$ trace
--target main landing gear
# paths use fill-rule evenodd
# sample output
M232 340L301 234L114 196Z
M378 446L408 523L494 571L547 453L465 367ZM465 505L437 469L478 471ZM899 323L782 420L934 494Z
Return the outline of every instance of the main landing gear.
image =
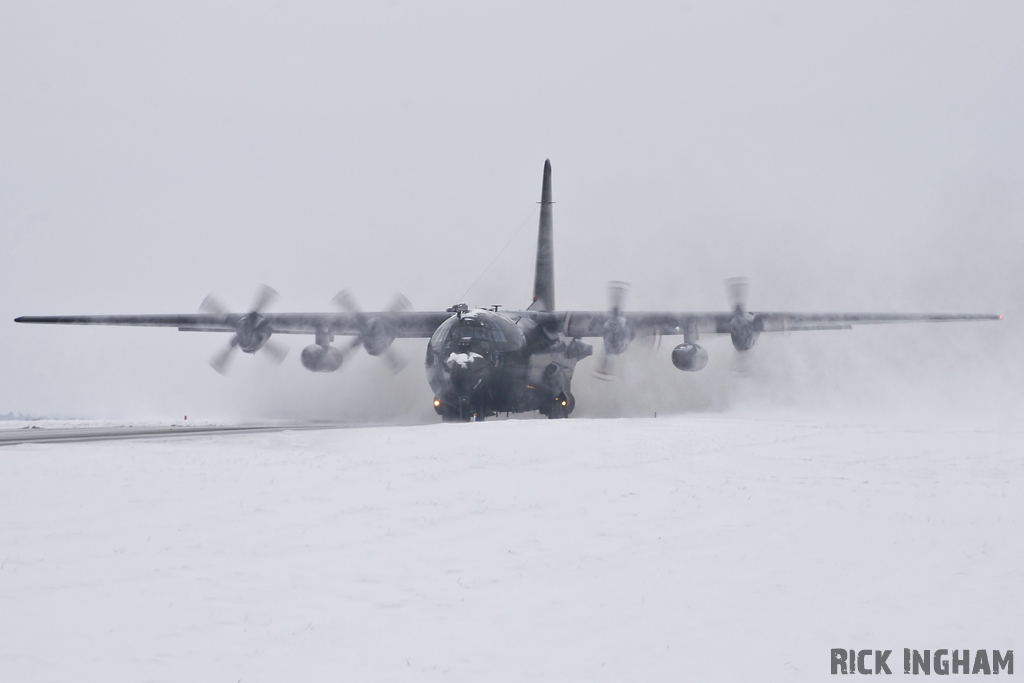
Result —
M575 400L572 392L564 392L555 397L553 401L547 405L542 407L540 412L546 415L550 419L560 419L568 417L573 411L575 407Z
M441 416L443 422L461 422L482 421L487 417L496 415L495 413L482 409L467 402L456 404L447 403L435 398L434 403L435 412ZM575 407L575 398L571 392L564 392L539 408L539 412L551 419L560 419L568 417L573 411Z

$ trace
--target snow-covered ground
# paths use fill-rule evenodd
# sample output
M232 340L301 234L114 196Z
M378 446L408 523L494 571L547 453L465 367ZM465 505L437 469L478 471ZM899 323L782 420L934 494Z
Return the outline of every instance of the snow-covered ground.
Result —
M0 680L20 681L659 680L824 680L831 648L893 649L889 667L901 676L902 648L1021 648L1024 562L1021 540L1024 425L1008 418L931 421L923 419L692 415L658 419L522 421L193 437L187 439L13 446L0 449Z

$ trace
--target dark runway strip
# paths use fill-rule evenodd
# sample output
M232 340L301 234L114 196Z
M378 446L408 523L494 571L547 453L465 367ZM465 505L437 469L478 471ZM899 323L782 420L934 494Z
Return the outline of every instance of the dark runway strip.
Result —
M345 428L356 426L337 423L321 423L317 424L224 426L204 426L190 427L178 426L156 427L151 426L50 428L24 428L13 430L0 430L0 446L30 443L80 442L150 438L177 438L181 437L264 432L299 431L311 430Z

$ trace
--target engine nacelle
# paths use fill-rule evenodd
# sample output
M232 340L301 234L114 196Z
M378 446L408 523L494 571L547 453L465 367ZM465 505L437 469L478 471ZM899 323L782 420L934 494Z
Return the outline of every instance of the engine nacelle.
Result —
M762 329L762 322L751 314L736 315L730 323L728 328L734 348L738 351L747 351L753 347Z
M684 343L675 347L672 352L672 361L675 367L680 370L693 372L702 370L708 363L708 354L705 348L699 345L690 343Z
M731 332L731 340L736 351L747 351L753 347L759 335L757 331L750 328L744 328Z
M308 370L315 372L332 372L336 371L341 367L343 360L343 354L341 350L332 346L322 346L317 344L313 344L304 348L301 354L301 363Z
M236 325L235 338L238 348L246 353L252 354L259 350L269 339L271 334L264 317L254 312L246 315L239 319Z

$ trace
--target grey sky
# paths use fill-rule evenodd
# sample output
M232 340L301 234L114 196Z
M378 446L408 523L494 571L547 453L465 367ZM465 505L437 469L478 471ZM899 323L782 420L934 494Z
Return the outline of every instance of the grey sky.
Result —
M1000 327L871 330L770 343L759 361L786 396L837 393L853 381L911 368L893 387L951 385L967 391L994 381L1005 394L1020 387L1019 343L1024 243L1024 8L1018 3L466 3L244 3L6 3L0 7L0 412L97 416L278 414L360 401L420 412L430 396L420 367L422 343L402 345L412 363L395 379L364 358L332 376L311 376L296 361L305 339L289 340L293 355L278 369L245 357L226 381L204 362L224 339L164 330L33 328L6 323L19 314L191 312L210 290L242 309L260 281L282 292L277 309L325 309L337 290L350 286L367 308L381 307L399 290L422 310L456 303L513 234L511 245L465 297L472 305L528 303L542 163L551 157L554 171L556 274L559 307L604 308L607 280L630 280L633 308L716 309L725 306L722 279L741 274L752 278L751 306L760 309L1002 312L1010 318ZM664 349L652 372L640 361L635 376L666 384L650 405L669 405L687 390L706 391L724 372L693 379L674 372Z

